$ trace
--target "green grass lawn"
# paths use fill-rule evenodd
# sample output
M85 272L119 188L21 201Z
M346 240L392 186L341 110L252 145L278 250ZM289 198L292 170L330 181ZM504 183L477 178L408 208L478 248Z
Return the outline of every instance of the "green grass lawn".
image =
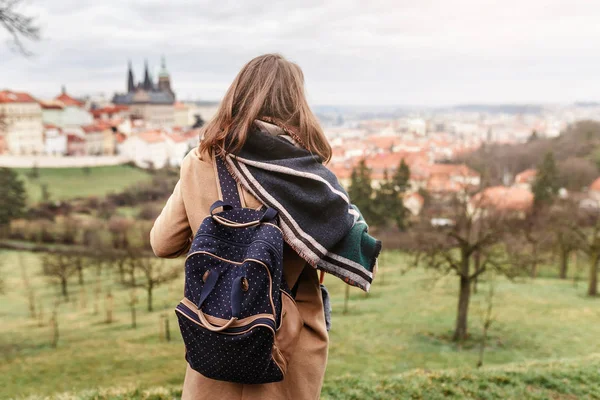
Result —
M39 178L30 178L31 169L15 169L25 184L29 203L34 204L42 200L42 184L47 184L51 200L64 200L74 198L82 198L90 196L103 196L111 192L118 192L133 184L150 180L150 174L141 169L125 165L111 166L84 168L39 168Z
M439 279L421 270L412 270L402 274L406 261L402 254L388 252L369 297L358 290L351 290L348 314L343 314L344 288L342 282L328 275L326 282L332 294L334 311L329 360L323 399L466 398L562 398L567 399L600 398L600 299L586 299L584 286L548 277L516 283L497 278L494 305L496 320L492 326L483 370L476 369L486 287L485 281L480 284L480 292L472 298L470 324L472 338L460 348L446 339L451 335L456 307L457 281L451 277ZM183 347L172 310L182 295L183 279L158 289L155 296L156 312L145 312L145 294L139 291L138 328L132 329L127 305L128 291L114 284L114 277L107 271L101 277L103 292L97 316L93 312L95 271L89 270L83 288L73 279L70 286L71 302L61 304L59 310L60 339L56 350L51 347L52 330L48 324L38 328L37 321L28 317L27 301L15 251L0 252L7 293L0 298L0 385L0 398L6 398L72 392L75 398L151 398L155 399L176 397L184 375ZM45 322L49 319L58 288L41 277L38 254L22 253L24 262L33 278L37 301L43 308ZM110 325L104 322L104 296L109 286L114 294L116 321ZM159 319L164 312L170 320L173 340L168 343L159 337ZM143 390L165 386L148 395ZM116 388L99 392L96 388Z

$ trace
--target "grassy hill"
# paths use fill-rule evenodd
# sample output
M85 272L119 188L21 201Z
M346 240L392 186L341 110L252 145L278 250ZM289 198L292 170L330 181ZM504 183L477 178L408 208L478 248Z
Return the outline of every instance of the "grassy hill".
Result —
M38 168L39 177L35 178L31 177L32 168L20 169L15 169L25 184L30 205L42 201L42 184L47 184L51 200L62 200L92 196L100 197L112 192L118 192L133 184L140 182L150 181L151 177L149 173L141 169L125 165L96 167L84 168Z
M583 358L508 365L501 367L489 367L474 371L447 370L435 371L417 370L384 378L371 378L339 377L326 382L321 396L322 400L353 400L424 399L428 400L447 399L566 399L600 399L600 385L598 385L598 374L600 370L600 354ZM65 400L157 400L178 399L181 394L181 387L170 386L145 389L130 387L86 390L81 392L61 393L58 397ZM33 396L30 400L41 400L51 397Z
M585 298L583 284L576 288L572 281L562 281L552 277L554 269L546 268L544 277L533 281L513 282L497 279L494 300L496 320L492 326L483 370L476 369L486 285L483 281L471 305L471 338L460 348L449 339L455 316L457 286L455 277L438 279L421 270L402 271L409 264L401 253L386 253L378 277L369 296L352 288L347 313L343 313L345 285L331 276L325 280L332 294L334 312L329 361L323 399L468 398L504 398L561 399L600 398L598 379L600 366L600 320L600 300ZM74 398L157 399L177 397L184 373L183 348L172 309L182 295L183 279L158 289L155 295L156 312L145 312L145 293L138 291L138 328L131 329L128 302L130 292L114 282L116 274L106 269L99 277L93 269L87 272L85 285L79 286L74 278L70 285L71 301L60 305L58 314L60 337L57 349L51 347L52 330L47 322L59 289L40 275L39 254L21 253L33 285L37 304L43 308L43 326L28 316L27 300L16 251L2 251L0 255L6 290L0 302L0 398L47 396L65 392L76 393ZM115 322L105 323L106 294L109 289L114 296ZM166 315L170 322L172 341L168 342L158 334L161 315ZM94 294L99 286L98 312L94 313ZM163 387L146 396L144 389ZM95 388L117 388L98 392ZM169 261L183 264L182 260Z

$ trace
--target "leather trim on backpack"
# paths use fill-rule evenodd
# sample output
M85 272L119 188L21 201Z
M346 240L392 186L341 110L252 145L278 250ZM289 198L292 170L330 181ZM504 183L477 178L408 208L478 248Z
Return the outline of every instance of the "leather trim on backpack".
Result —
M285 376L289 364L295 351L304 322L293 298L288 294L281 290L282 296L282 321L279 328L276 333L272 351L272 357L284 375Z
M232 264L239 265L243 265L245 262L250 261L256 262L264 267L268 275L269 279L269 299L272 309L274 315L276 314L276 310L271 293L272 293L272 288L273 286L271 273L267 265L263 262L259 260L251 258L247 258L240 262L233 261L216 255L212 253L205 251L196 251L191 253L186 256L186 261L190 257L196 254L204 254L221 260Z

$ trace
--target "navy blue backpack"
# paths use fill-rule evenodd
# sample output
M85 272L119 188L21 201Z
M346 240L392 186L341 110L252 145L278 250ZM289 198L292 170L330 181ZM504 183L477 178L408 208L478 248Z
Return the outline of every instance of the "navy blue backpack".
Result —
M259 210L243 208L235 181L226 168L224 160L215 155L218 177L222 199L214 203L195 236L185 262L185 280L184 299L175 308L186 350L186 359L192 369L211 379L248 384L257 384L281 381L284 377L287 361L275 344L275 337L282 320L282 295L292 298L283 278L282 258L284 242L281 230L277 225L277 213L275 209L263 207Z

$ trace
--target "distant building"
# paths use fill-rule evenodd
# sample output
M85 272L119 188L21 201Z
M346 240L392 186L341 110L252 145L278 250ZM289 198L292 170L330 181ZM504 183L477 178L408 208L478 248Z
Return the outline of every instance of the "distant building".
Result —
M525 189L530 190L537 176L537 169L528 169L523 171L516 175L515 179L514 186Z
M416 192L411 192L413 193L408 194L404 197L403 202L404 207L410 211L413 216L418 216L420 213L424 205L424 198L420 194Z
M66 128L77 127L90 124L93 122L93 115L84 108L84 102L76 99L67 94L65 87L63 85L61 94L54 99L54 104L58 103L58 104L63 106L62 111L57 114L58 119L56 120L49 119L49 114L43 109L44 123L54 124L62 128Z
M174 125L180 127L187 127L192 126L193 122L190 125L189 114L189 106L181 102L176 102L174 105Z
M597 203L600 203L600 178L598 178L590 185L588 193L590 198Z
M93 123L93 115L85 109L83 102L74 98L67 94L65 87L63 85L61 94L49 101L40 101L40 105L42 109L42 118L44 124L54 125L60 128L73 128Z
M533 208L534 197L532 192L524 188L514 187L496 186L494 187L489 187L478 193L471 199L469 206L470 212L483 212L492 211L507 213L511 213L523 217Z
M115 141L112 128L110 124L102 122L98 122L94 124L82 127L85 134L85 152L89 155L113 155L115 152Z
M67 154L73 156L81 156L86 154L86 141L80 136L74 133L66 133L67 137Z
M113 104L128 106L132 116L144 119L148 124L158 127L171 127L175 125L175 110L174 106L176 97L171 87L170 76L166 68L165 58L163 58L159 75L158 84L154 83L150 74L147 61L145 65L144 79L136 85L134 81L134 76L131 63L129 62L127 82L127 93L121 94L116 94L113 98Z
M39 154L44 152L43 124L42 123L42 110L38 101L27 93L5 90L0 92L0 119L4 120L0 126L0 134L2 145L5 151L16 155Z
M119 153L124 156L130 159L138 166L142 168L154 168L159 169L168 165L173 166L179 166L189 149L187 137L177 134L167 134L160 130L152 130L132 135L119 144Z
M67 154L67 137L64 133L61 128L55 125L45 124L44 127L44 141L45 153L49 155L63 155Z
M127 118L129 114L129 107L122 105L117 105L113 106L107 106L90 110L92 115L95 120L106 121L110 121L121 120Z

